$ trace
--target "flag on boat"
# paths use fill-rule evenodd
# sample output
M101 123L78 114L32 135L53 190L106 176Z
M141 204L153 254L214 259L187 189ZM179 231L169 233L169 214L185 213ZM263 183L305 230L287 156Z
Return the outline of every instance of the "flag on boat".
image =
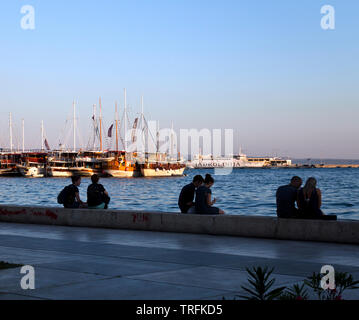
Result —
M112 124L109 129L108 132L108 137L112 137L112 134L113 124Z
M50 150L50 147L48 143L47 139L45 139L44 143L47 150Z

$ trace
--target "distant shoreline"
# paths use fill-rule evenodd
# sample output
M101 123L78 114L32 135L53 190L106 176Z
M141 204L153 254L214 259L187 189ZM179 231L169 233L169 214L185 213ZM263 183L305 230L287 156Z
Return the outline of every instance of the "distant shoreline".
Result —
M292 163L294 164L305 165L319 164L332 165L348 165L359 164L359 159L322 159L314 158L312 159L292 159Z

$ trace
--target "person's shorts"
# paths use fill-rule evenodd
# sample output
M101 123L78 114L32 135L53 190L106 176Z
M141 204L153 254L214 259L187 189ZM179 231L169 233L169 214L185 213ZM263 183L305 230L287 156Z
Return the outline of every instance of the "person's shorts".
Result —
M101 205L95 206L88 206L89 209L105 209L106 204L104 203L99 204Z

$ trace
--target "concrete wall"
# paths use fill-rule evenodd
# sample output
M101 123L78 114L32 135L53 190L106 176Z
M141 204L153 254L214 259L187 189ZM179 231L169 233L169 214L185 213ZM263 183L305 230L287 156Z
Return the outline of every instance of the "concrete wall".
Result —
M278 239L301 240L359 244L359 221L331 221L278 219L274 217L256 216L237 216L233 215L215 216L194 215L167 213L132 211L72 209L36 207L6 206L1 205L0 210L0 222L6 222L43 224L69 226L140 230L221 235L251 237Z

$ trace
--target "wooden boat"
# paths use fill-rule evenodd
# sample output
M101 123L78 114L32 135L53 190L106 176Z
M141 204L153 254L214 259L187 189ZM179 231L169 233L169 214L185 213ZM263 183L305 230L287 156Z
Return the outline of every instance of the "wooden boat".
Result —
M182 176L186 167L186 165L184 164L179 162L171 163L170 162L166 163L161 162L151 163L147 162L139 166L141 167L141 172L142 176L147 177L163 177L178 176Z
M141 171L137 163L134 158L135 154L127 154L123 151L116 152L118 151L110 151L106 153L106 158L102 159L103 163L103 172L108 175L113 177L120 178L124 178L137 177L141 175Z
M102 176L104 175L103 168L103 161L104 153L100 151L81 151L78 155L75 160L74 166L69 168L69 170L72 176L78 175L80 176L89 177L95 174Z
M48 156L47 165L47 175L51 177L70 177L74 174L72 170L71 170L75 165L78 152L64 151L54 151Z
M21 154L17 153L3 153L1 154L0 155L0 176L15 176L20 174L16 165L20 163Z
M22 153L21 158L21 163L16 165L21 174L22 175L26 177L42 177L46 176L46 163L47 153L43 152L29 152L25 153Z

